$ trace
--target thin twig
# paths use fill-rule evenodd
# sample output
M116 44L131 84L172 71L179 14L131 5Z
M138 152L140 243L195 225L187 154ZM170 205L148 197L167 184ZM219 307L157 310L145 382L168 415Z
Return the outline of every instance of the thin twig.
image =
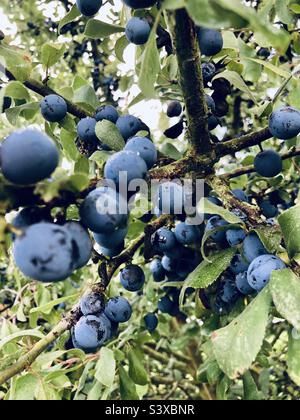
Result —
M255 170L254 165L249 165L244 167L236 169L222 176L225 178L230 179L238 177L243 175L248 174L255 172ZM300 156L300 148L294 148L291 150L281 155L282 159L283 160L287 160L295 157Z

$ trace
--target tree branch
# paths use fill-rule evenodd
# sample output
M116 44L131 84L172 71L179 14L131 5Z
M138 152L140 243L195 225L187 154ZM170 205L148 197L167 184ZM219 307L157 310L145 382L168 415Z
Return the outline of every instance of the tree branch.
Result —
M169 355L166 355L161 352L157 351L154 349L146 345L143 345L142 347L145 353L151 357L165 365L167 365L170 363L170 359ZM172 363L173 367L184 372L188 372L190 368L190 364L188 364L178 360L173 360Z
M47 349L47 347L65 332L72 327L78 318L78 310L71 311L69 316L64 319L46 336L34 345L32 349L27 353L20 358L16 363L4 370L0 374L0 385L4 384L7 381L16 375L22 372L32 364L43 351Z
M239 200L233 195L225 179L222 178L215 175L207 178L206 181L222 200L224 206L230 210L238 209L247 216L247 223L252 227L260 225L264 223L261 217L259 208L258 207Z
M255 172L254 165L250 165L240 168L236 169L224 175L223 174L223 178L230 179L238 177L243 175L248 174ZM282 160L287 160L295 157L300 156L300 148L293 148L293 149L283 154L281 154Z
M195 155L192 151L182 158L163 167L155 168L150 171L148 175L150 179L173 179L183 177L192 172L194 176L204 176L209 174L213 172L213 165L220 159L216 159L216 155L213 149L209 153L203 154Z
M263 130L252 133L224 142L218 143L215 147L216 153L219 158L224 156L228 154L233 154L241 150L260 144L264 141L273 137L268 128L261 129Z
M122 264L127 262L131 259L132 259L135 253L144 242L145 237L145 233L140 234L135 240L131 242L127 248L120 254L112 260L111 264L109 264L107 272L108 277L108 281L110 280L115 272Z
M179 67L180 84L182 91L185 104L188 126L188 139L194 151L202 153L209 151L212 147L210 140L209 132L207 122L208 111L205 96L201 64L201 60L195 27L195 25L185 9L180 9L169 13L172 36Z
M23 83L25 87L40 95L44 97L48 95L54 94L58 95L58 93L46 85L34 79L30 78ZM94 116L90 113L66 98L60 95L66 101L68 108L68 112L74 116L78 118L82 119L89 116ZM12 73L5 69L5 73L9 80L16 80Z

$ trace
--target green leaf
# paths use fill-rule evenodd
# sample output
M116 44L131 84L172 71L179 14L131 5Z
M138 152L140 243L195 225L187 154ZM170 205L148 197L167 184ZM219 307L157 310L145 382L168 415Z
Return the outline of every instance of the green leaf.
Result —
M41 53L41 61L45 68L49 69L51 67L55 64L63 57L65 50L65 44L64 44L47 43L43 45Z
M134 382L139 385L146 385L148 382L148 376L147 372L144 367L142 361L142 357L141 353L134 349L131 349L128 354L129 370L129 375Z
M62 189L69 190L75 192L80 192L86 189L89 185L89 178L87 174L83 173L75 173L68 178L67 182L62 185Z
M99 360L96 365L96 369L95 376L98 381L102 384L107 387L111 387L114 381L116 368L116 363L113 351L103 346L100 351Z
M129 103L128 108L129 108L146 99L143 93L141 92L136 96L135 96L133 100Z
M22 82L26 81L30 76L32 70L32 66L31 57L23 51L16 48L11 47L1 44L0 47L0 67L4 67L11 72L16 79Z
M38 313L38 312L46 314L50 314L53 308L59 304L71 301L71 302L74 301L74 302L80 297L81 293L77 293L72 295L63 297L62 298L58 298L41 306L34 308L33 307L30 311L30 313Z
M94 368L94 363L95 362L91 361L86 364L79 380L75 396L74 395L74 400L79 400L80 398L80 394L83 390L85 386L90 371L93 366Z
M60 22L58 28L58 32L60 33L62 28L69 23L73 22L76 18L78 18L81 14L78 9L76 5L76 3L70 10L67 14Z
M258 12L252 8L245 5L241 0L186 0L188 10L191 17L198 25L207 27L223 29L226 28L250 28L254 33L255 39L261 46L277 48L281 52L285 52L289 45L290 39L290 35L285 31L274 27L267 17Z
M187 9L189 13L192 18L198 25L213 28L228 28L232 27L239 28L247 26L247 20L239 16L238 14L226 11L219 5L217 1L207 0L186 0L187 5Z
M263 394L259 391L251 373L248 370L243 376L244 401L255 401L262 400L263 398Z
M206 198L202 198L199 203L197 207L197 209L200 214L205 214L218 215L220 216L229 223L234 224L239 224L244 225L243 221L237 216L228 210L224 209L224 208L213 203L208 199Z
M287 24L287 25L292 24L293 24L293 18L292 14L289 9L289 5L290 1L284 0L275 0L275 9L278 17L281 22Z
M195 293L195 311L194 316L195 314L196 318L201 319L206 312L207 314L207 309L204 305L199 295L199 293ZM180 285L179 286L180 288Z
M243 63L244 69L242 75L244 80L256 83L259 81L262 72L262 68L259 64L249 60L247 60L247 58L252 57L256 57L256 51L249 45L241 39L240 38L237 40L239 51L240 58L242 65Z
M156 97L155 86L156 79L158 74L160 70L160 55L157 46L156 37L156 33L161 13L158 13L155 23L153 27L144 51L142 58L138 84L140 88L143 95L147 98L152 98Z
M38 112L40 108L39 109L39 105L38 101L33 103L28 103L16 107L10 108L6 110L6 114L7 118L12 125L16 126L18 122L20 116L24 117L25 119L29 121L33 119Z
M89 162L88 158L84 156L80 156L80 157L76 162L74 169L74 172L81 174L84 174L88 175L89 173Z
M238 89L245 93L256 103L258 102L256 100L249 88L246 84L241 76L237 73L233 71L225 70L225 71L221 73L214 77L214 80L221 78L225 78L227 80Z
M89 391L87 397L87 401L98 401L103 399L105 400L106 399L106 395L108 395L110 391L110 389L108 388L103 389L102 385L96 380L95 380L92 387Z
M282 238L282 234L281 231L278 226L261 226L253 230L256 232L267 251L272 254L277 253L280 247Z
M284 318L298 330L300 330L300 280L297 275L293 273L290 269L283 270L273 271L271 276L270 287L272 297L277 310L283 318Z
M218 381L220 377L222 374L222 372L219 367L218 363L214 360L212 360L208 365L206 370L206 374L208 382L211 385L215 385Z
M227 394L229 390L230 386L232 382L225 374L223 377L217 385L216 390L217 401L218 400L224 401L227 400Z
M300 4L292 4L289 6L290 10L291 10L296 14L300 14Z
M75 193L80 192L86 188L89 184L89 179L88 174L79 172L74 173L74 174L69 176L65 171L60 168L56 170L52 176L52 180L45 180L37 184L35 190L35 194L39 194L43 197L44 201L48 202L60 195L60 191L70 191ZM75 166L81 161L79 159ZM88 163L89 161L85 158Z
M300 386L300 337L298 336L297 338L293 336L293 333L290 333L289 337L288 352L287 360L288 368L288 373L291 379L299 386Z
M181 158L182 156L182 155L172 143L168 142L164 143L162 148L161 151L163 154L173 159L177 160Z
M69 160L73 161L77 161L79 159L80 155L76 146L75 141L76 137L76 133L74 133L70 132L65 129L62 129L60 135L60 142L62 146L64 153L68 159Z
M5 95L15 99L25 99L26 101L30 101L30 96L28 91L21 82L17 81L11 81L6 85L5 90Z
M164 9L173 10L177 9L182 8L185 6L185 0L164 0L162 6Z
M11 342L17 339L24 337L32 337L40 339L44 338L44 335L37 329L33 330L28 330L20 331L10 335L9 336L2 339L0 343L0 350L6 345Z
M288 78L290 77L290 73L276 66L268 61L266 61L259 59L247 57L243 58L246 60L248 60L254 62L261 65L267 69L280 76L287 79Z
M71 133L72 131L76 136L76 123L74 118L69 114L67 114L64 119L60 122L59 123L59 127L60 127Z
M36 392L36 400L45 401L61 400L61 399L58 393L51 384L48 384L42 379L38 382L38 386Z
M123 56L125 48L129 45L129 42L126 36L124 35L118 39L115 45L115 54L119 61L124 63L124 59Z
M249 305L244 311L227 326L212 333L212 341L215 356L220 367L226 375L233 379L248 370L259 352L263 342L267 325L271 300L270 290L267 286Z
M111 152L107 151L101 151L99 150L95 152L90 156L89 160L92 161L96 162L97 166L101 168L111 155Z
M188 287L199 288L205 288L212 284L216 280L217 280L222 273L227 269L236 253L236 248L231 248L216 252L210 255L211 262L203 261L188 277L185 282L188 284Z
M73 99L75 103L81 104L83 107L89 111L94 112L97 107L99 106L99 102L96 94L94 89L90 86L89 85L85 85L80 88L76 90L75 90Z
M279 216L278 221L280 225L283 235L286 247L289 255L292 259L298 256L296 255L300 253L300 205L291 208L286 211Z
M72 84L72 90L75 91L79 89L84 86L88 85L89 84L88 80L84 78L77 74L74 78Z
M125 29L123 27L106 23L95 19L90 19L87 23L84 35L89 38L96 39L104 38L109 36L115 33L125 32Z
M245 5L239 0L231 0L230 2L227 0L212 0L212 2L217 4L228 12L238 15L241 19L245 19L248 23L247 27L253 29L255 38L258 43L263 42L264 46L271 46L277 49L281 52L285 52L288 47L290 39L289 35L286 31L278 29L271 24L268 20L264 19L258 14L254 8L250 8Z
M190 287L198 289L205 288L215 282L220 276L229 266L236 252L236 248L229 248L225 250L219 251L214 253L209 256L211 262L206 261L202 261L200 265L188 276L183 285L180 297L181 306L182 304L186 289Z
M27 401L31 400L35 400L36 391L38 388L39 384L39 380L38 376L31 374L27 374L23 376L20 376L16 379L11 391L10 398L8 399L13 400L27 400Z
M101 120L103 121L98 122L96 126L96 134L101 143L105 144L111 148L112 150L119 151L123 149L125 145L125 142L120 132L116 126L115 124L110 121L106 120Z
M126 371L122 366L119 366L120 391L121 399L124 400L139 400L136 390L136 386L135 384Z

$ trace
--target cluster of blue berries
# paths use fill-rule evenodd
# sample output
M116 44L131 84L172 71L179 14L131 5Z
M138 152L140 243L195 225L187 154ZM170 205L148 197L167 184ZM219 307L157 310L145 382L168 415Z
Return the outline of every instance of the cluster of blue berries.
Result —
M90 292L81 298L80 305L81 317L72 330L72 339L74 347L82 350L87 353L93 353L97 351L108 341L118 336L119 323L125 323L131 318L132 310L130 303L124 297L120 296L111 298L106 302L105 296L103 294L96 292Z
M229 310L237 301L240 297L253 294L262 290L268 283L274 270L280 270L286 268L285 264L281 259L274 255L270 255L255 232L246 233L242 228L231 228L227 222L218 215L208 217L205 228L206 232L211 232L210 238L214 243L223 248L227 246L236 247L238 252L233 259L229 268L225 274L221 277L220 281L208 289L204 292L207 302L207 306L214 309L217 313L221 314ZM240 200L249 202L249 197L241 190L232 190L233 195ZM208 199L217 205L222 205L221 201L215 197L211 197ZM205 215L206 220L208 215Z

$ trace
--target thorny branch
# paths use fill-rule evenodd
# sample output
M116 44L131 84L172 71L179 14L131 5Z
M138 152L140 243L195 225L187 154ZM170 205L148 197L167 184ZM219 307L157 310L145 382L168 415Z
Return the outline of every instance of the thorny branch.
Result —
M168 13L175 52L178 59L180 82L183 93L188 123L187 136L190 143L190 149L182 159L152 170L149 175L149 179L171 179L191 175L194 179L200 176L205 178L207 183L223 198L227 207L232 208L237 207L247 214L250 223L254 225L262 222L257 207L239 201L231 193L225 179L252 172L253 167L247 167L225 175L224 179L215 176L213 170L214 165L223 157L228 154L234 155L238 151L257 145L272 137L268 128L217 144L211 144L207 123L207 108L201 68L201 59L196 37L195 26L184 8ZM121 254L110 261L102 263L100 273L102 277L100 283L92 287L104 291L112 277L121 265L130 261L139 248L144 244L144 252L146 261L151 255L150 237L155 230L171 221L170 216L163 216L146 226L145 232L129 244ZM29 352L21 357L16 363L0 373L0 385L29 368L41 353L60 336L72 327L80 317L80 311L77 305L48 335L35 344ZM62 191L60 198L49 204L52 206L67 206L84 197L97 184L97 180L92 180L89 188L78 195ZM33 188L28 188L23 190L18 198L14 203L14 208L23 205L35 203L44 204L40 198L35 196ZM42 96L57 93L45 84L30 78L24 82L25 87ZM76 104L65 98L69 113L77 118L84 118L91 115ZM14 186L7 186L0 191L0 196L5 196L8 191L8 196L14 196ZM294 150L282 158L287 158L300 155L300 150ZM9 80L15 80L14 75L6 69L6 74ZM153 354L154 349L146 348L147 354ZM177 361L178 366L182 367L182 362Z

